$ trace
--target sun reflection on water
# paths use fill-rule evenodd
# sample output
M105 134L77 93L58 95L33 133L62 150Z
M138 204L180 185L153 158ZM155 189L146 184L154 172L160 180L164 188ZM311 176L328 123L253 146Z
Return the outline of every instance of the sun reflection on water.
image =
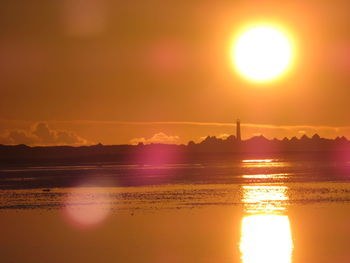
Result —
M244 163L269 163L273 162L273 159L246 159L241 161Z
M259 215L253 215L244 217L242 221L242 234L240 244L240 248L242 255L242 263L290 263L292 259L292 254L293 244L290 227L290 222L288 216L284 215L268 214L261 214Z
M287 179L289 175L288 173L275 173L270 174L250 174L242 175L242 178L249 179Z
M280 160L270 159L246 159L241 161L241 166L245 168L266 168L271 167L269 168L276 167L285 167L289 164Z
M286 205L288 201L287 186L281 185L256 184L252 185L246 185L242 186L242 201L244 205L246 215L242 218L240 247L242 263L292 263L293 242L291 228L289 218L286 214L287 210ZM259 167L267 165L274 165L274 161L263 161L259 160L255 162L249 161L242 164L253 164ZM271 175L260 175L264 178L271 178Z
M287 190L287 186L280 186L258 185L248 185L242 187L243 193L242 201L245 205L245 212L252 214L273 214L282 212L286 210L284 203L288 200L288 196L286 194Z

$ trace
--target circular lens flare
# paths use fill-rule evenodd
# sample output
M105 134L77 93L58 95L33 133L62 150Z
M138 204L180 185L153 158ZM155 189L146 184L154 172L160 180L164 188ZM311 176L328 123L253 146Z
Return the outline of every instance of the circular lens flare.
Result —
M276 78L286 71L292 60L292 46L287 36L281 31L270 26L257 26L249 29L242 33L238 38L233 48L233 61L238 72L246 78L253 81L262 82L271 80Z
M65 217L69 223L78 228L82 228L82 229L95 227L103 222L107 217L111 209L109 194L100 188L86 187L77 187L72 190L68 195L65 201L63 210Z

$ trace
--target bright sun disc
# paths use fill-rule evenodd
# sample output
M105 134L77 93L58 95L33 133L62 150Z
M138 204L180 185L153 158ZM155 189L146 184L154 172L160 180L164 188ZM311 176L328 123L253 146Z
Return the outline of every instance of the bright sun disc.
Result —
M257 26L249 29L239 36L233 48L233 60L236 67L240 74L249 79L254 81L261 82L268 81L276 78L286 71L291 62L292 56L292 47L290 42L286 35L279 30L269 26Z

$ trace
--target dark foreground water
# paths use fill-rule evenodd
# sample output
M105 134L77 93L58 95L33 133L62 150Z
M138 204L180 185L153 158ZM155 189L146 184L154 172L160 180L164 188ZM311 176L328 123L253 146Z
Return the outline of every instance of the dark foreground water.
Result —
M283 262L350 262L350 186L350 162L288 160L278 159L249 159L227 163L168 165L152 166L100 164L87 166L31 167L16 169L4 169L0 171L0 220L2 231L0 238L0 262L167 262L171 263L194 262L240 262L244 263Z

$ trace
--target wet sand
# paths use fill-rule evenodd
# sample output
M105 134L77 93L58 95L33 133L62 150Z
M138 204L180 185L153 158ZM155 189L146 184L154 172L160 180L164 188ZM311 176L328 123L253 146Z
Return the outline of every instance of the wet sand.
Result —
M279 185L268 186L274 190L266 189L266 185L250 185L257 200L236 202L235 198L242 198L242 186L201 186L202 191L195 186L186 186L196 192L180 201L172 197L170 202L166 201L164 192L182 191L187 187L174 186L127 190L137 196L148 196L143 204L128 200L119 208L113 207L104 218L92 225L86 225L69 217L65 212L65 206L48 209L40 206L28 208L2 209L0 213L0 221L2 228L0 243L2 250L0 262L155 262L253 262L242 259L240 245L243 234L242 225L243 218L261 215L287 216L289 221L293 247L291 251L287 251L280 262L348 262L350 255L348 248L350 237L349 191L350 187L347 183L310 183L306 185L287 185L291 197L285 200ZM77 210L86 202L90 207L92 202L85 200L75 205ZM271 225L271 237L278 229L278 225ZM294 196L299 192L307 190L310 194ZM260 237L265 242L277 242L266 237ZM102 189L87 190L94 195ZM270 206L268 213L260 212ZM273 263L274 255L266 255L262 257L271 257ZM252 208L259 211L255 213L249 212ZM213 198L214 191L220 200ZM113 192L121 189L108 189ZM55 190L62 192L70 189ZM206 194L212 192L208 199ZM236 195L229 192L237 191ZM257 240L251 240L252 245Z

